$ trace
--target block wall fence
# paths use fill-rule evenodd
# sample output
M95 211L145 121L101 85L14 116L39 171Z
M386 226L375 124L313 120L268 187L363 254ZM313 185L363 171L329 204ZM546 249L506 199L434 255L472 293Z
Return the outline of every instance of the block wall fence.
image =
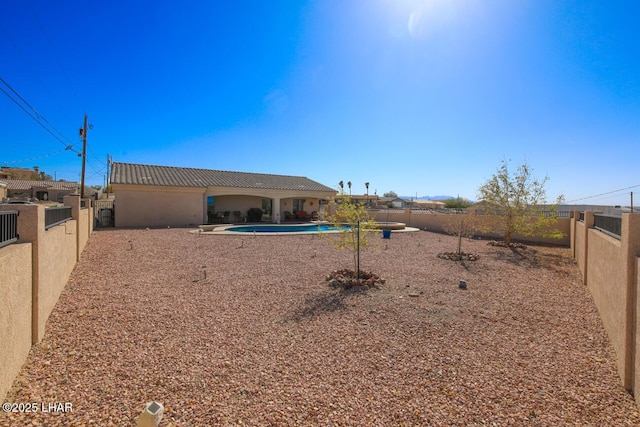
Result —
M635 392L640 390L640 326L638 316L640 305L638 287L640 283L640 214L622 214L620 239L594 228L595 213L586 211L584 215L584 219L580 221L578 211L571 217L571 253L576 260L583 279L583 283L591 293L605 328L616 354L618 371L622 383L627 390L635 396L636 402L640 404L640 394Z
M2 297L0 301L0 380L0 396L4 398L15 378L25 361L32 345L37 343L43 338L46 322L60 295L93 230L93 210L90 199L81 200L79 196L64 196L64 205L71 208L71 219L58 225L45 229L45 207L37 204L22 204L0 205L0 211L18 211L17 224L18 240L0 249L0 290Z
M38 205L0 205L0 210L18 210L18 241L0 249L0 287L3 297L0 301L0 342L7 344L0 346L0 396L4 397L24 362L32 345L40 341L44 333L45 323L60 295L93 230L93 210L90 199L81 199L77 196L66 196L63 203L71 208L72 220L45 230L45 207ZM614 237L594 227L595 212L574 213L568 218L559 218L555 226L565 235L560 239L544 239L517 235L512 238L526 242L568 246L582 276L583 282L592 296L615 353L618 371L622 385L633 395L640 388L640 290L640 214L622 214L620 238ZM410 226L434 232L444 232L451 215L405 209L371 210L370 215L378 222L402 222ZM487 225L496 219L488 215L476 215L476 211L468 210L476 223ZM499 235L485 234L481 237L500 238ZM635 401L640 404L640 392Z
M567 218L559 218L554 227L560 230L564 236L560 239L546 239L515 235L512 239L525 242L560 245L569 247L571 256L575 259L582 277L583 283L589 290L616 355L617 368L621 383L636 398L636 404L640 405L640 315L640 289L640 214L622 213L620 236L615 236L595 228L595 217L598 212L582 212L575 211ZM376 221L402 222L409 226L440 233L445 232L447 220L451 218L452 214L417 211L409 209L389 209L387 210L371 210L370 214ZM471 208L465 216L470 215L469 220L481 226L491 224L496 218L489 215L479 215ZM480 237L501 238L501 236L478 232L474 234Z

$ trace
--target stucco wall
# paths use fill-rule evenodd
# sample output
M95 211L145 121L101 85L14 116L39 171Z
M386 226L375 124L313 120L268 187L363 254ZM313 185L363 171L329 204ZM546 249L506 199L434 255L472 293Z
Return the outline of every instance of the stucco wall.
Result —
M589 248L586 261L588 281L587 286L592 295L596 306L616 354L621 378L624 382L624 374L626 343L626 323L627 309L626 258L622 253L620 240L614 238L600 231L593 229L588 229L588 242Z
M39 240L38 245L38 294L37 333L36 340L40 341L44 334L45 324L59 297L66 284L76 262L76 231L77 224L75 220L71 220L62 224L46 230Z
M575 258L577 262L579 270L584 277L585 274L586 264L586 240L585 242L586 235L586 231L584 222L576 221L575 230L575 239L574 243L575 253Z
M93 218L93 211L91 207L80 210L79 214L78 225L78 254L82 253L88 241L88 239L92 230ZM91 203L88 200L87 203Z
M464 217L468 223L473 223L479 229L473 235L499 238L503 236L486 231L491 228L492 223L497 217L489 215L478 215L468 214L463 216L441 213L431 213L423 211L413 211L409 209L383 209L370 211L370 215L378 222L402 222L409 226L436 232L445 232L446 223L454 218ZM557 223L550 228L558 228L565 236L560 239L547 238L536 236L530 236L514 235L513 239L526 242L538 243L569 246L570 242L570 228L571 222L569 218L558 218Z
M0 296L0 344L0 393L0 397L4 397L23 364L31 347L31 330L32 314L31 310L32 296L32 246L29 242L22 244L13 244L0 249Z
M115 213L115 226L120 227L142 227L175 226L180 227L197 225L206 223L204 189L169 189L163 186L156 189L125 189L114 187L116 192Z
M72 207L72 214L75 219L45 230L45 206L35 204L23 205L0 205L0 210L19 210L17 229L19 236L18 242L0 249L0 348L0 397L4 397L14 378L26 358L31 345L40 341L44 334L46 322L68 280L77 260L79 243L84 247L91 232L92 220L91 209L79 210L80 201L79 197L66 197L65 202ZM82 232L77 228L84 223ZM80 232L83 236L78 239Z
M640 402L638 400L638 387L640 387L640 337L637 336L640 334L640 316L636 315L635 322L635 326L636 336L634 342L634 353L636 356L634 359L634 377L633 381L636 399L636 403L640 406ZM635 276L636 296L635 307L635 314L640 313L640 289L637 288L640 286L640 258L638 253L634 264L636 273Z

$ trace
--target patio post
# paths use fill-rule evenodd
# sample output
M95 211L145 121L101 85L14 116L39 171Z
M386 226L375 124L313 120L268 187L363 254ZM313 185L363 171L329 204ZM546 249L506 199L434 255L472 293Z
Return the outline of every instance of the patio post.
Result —
M280 207L280 198L278 197L273 197L272 202L272 212L271 219L272 217L272 222L276 223L280 223L281 218Z

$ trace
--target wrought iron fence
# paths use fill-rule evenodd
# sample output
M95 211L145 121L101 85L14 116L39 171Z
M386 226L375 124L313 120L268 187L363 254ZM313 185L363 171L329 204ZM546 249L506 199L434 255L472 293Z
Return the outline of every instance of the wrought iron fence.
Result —
M3 247L17 241L19 236L17 230L17 226L19 211L0 211L0 247Z
M594 228L604 232L618 239L622 238L621 237L621 229L622 217L616 217L600 215L594 215Z
M72 219L72 209L69 205L64 207L45 208L45 230Z

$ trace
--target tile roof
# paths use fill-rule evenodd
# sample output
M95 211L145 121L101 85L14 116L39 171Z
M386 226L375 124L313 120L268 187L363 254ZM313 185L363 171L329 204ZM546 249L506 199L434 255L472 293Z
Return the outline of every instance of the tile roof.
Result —
M71 190L76 191L78 188L78 183L69 181L54 181L32 180L19 180L7 179L3 181L7 184L7 190L30 190L33 188L45 188L55 190Z
M191 168L135 164L114 162L112 167L111 184L120 184L167 186L190 187L199 187L203 188L214 186L247 188L335 192L337 190L304 177L254 173L225 171Z

